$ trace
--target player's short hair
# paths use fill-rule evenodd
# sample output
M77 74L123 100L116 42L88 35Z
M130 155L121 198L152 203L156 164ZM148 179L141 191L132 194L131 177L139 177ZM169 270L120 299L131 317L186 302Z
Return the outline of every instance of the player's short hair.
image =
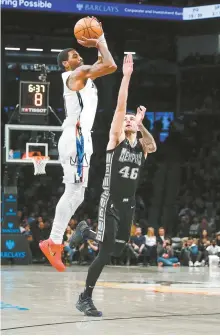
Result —
M127 110L126 115L131 115L136 116L136 112L132 111L128 111Z
M60 69L64 69L65 67L63 66L63 62L68 60L68 53L73 50L76 50L73 48L67 48L63 50L58 54L57 58L58 66L62 68Z

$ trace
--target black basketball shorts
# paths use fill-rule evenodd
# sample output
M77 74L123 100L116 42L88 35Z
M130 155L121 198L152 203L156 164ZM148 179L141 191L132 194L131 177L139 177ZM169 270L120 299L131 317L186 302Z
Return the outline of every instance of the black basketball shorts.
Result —
M125 198L120 200L116 202L112 200L111 195L106 191L104 191L101 196L100 200L98 218L98 229L96 239L102 242L106 239L114 244L116 243L125 244L129 240L131 227L134 216L135 208L135 198Z

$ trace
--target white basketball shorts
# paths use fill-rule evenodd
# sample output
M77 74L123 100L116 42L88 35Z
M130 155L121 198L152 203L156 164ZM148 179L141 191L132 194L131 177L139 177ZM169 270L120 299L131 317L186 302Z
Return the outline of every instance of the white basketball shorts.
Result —
M84 141L84 151L79 154L79 143L77 146L76 127L66 127L63 132L59 140L58 146L59 156L60 161L63 168L64 175L63 178L63 183L82 183L86 188L88 181L88 176L91 156L93 151L91 132L89 131L83 133Z

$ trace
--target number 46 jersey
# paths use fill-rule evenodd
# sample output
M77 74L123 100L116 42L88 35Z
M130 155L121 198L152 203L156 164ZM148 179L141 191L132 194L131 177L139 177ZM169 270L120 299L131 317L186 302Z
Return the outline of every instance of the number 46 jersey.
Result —
M103 189L109 192L113 200L118 200L128 198L135 196L141 171L144 165L145 159L143 149L141 143L137 140L136 144L132 147L127 139L124 139L115 149L107 151L106 160L106 169L105 176L103 182Z

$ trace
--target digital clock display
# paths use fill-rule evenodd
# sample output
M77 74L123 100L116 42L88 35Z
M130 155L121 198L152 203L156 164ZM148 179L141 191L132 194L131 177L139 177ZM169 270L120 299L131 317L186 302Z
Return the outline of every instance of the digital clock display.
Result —
M47 82L33 82L21 81L20 84L20 89L19 110L20 114L43 115L47 115L48 113L49 99L49 83Z

